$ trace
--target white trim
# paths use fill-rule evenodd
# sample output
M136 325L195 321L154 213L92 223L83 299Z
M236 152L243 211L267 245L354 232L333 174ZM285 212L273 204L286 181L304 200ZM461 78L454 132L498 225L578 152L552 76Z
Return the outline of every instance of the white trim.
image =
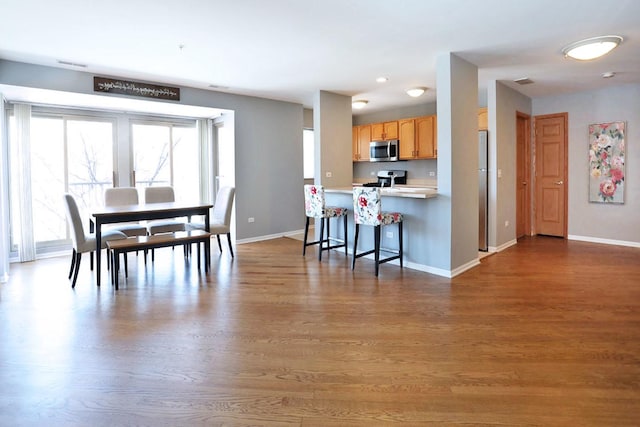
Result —
M513 240L507 242L497 247L493 247L493 246L488 247L488 252L494 253L495 252L499 252L517 244L517 239L513 239Z
M447 278L452 278L480 264L479 260L475 259L451 271L404 260L403 263L403 267ZM294 230L281 233L256 237L255 238L243 239L236 241L236 244L241 244L250 243L286 237L299 234L304 233L304 229L300 230ZM388 263L399 266L399 260L393 260ZM373 261L374 258L373 253L364 257ZM332 249L341 253L344 253L344 248ZM352 255L352 248L348 246L347 251L349 255ZM510 242L509 246L514 243Z
M587 236L568 235L568 240L585 241L583 242L599 243L603 244L624 246L640 248L640 242L626 241L599 238Z

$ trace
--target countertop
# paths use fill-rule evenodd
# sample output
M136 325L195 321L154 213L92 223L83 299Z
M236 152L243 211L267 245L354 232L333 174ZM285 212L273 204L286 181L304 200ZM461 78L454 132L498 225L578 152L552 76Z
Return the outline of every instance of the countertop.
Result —
M381 193L383 197L398 197L420 199L424 199L436 197L438 195L436 187L401 185L397 185L392 188L386 187L381 188ZM336 188L325 188L325 193L331 193L352 194L353 190L353 187L338 187ZM355 184L352 186L360 186L360 184Z

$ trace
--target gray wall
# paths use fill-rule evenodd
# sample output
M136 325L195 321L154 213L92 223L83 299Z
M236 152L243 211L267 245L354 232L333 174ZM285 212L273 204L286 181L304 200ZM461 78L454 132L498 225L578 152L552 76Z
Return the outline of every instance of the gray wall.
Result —
M314 101L315 175L315 183L330 187L338 187L349 186L352 182L353 173L352 166L352 137L351 114L351 97L320 90L316 95Z
M589 240L599 239L633 243L637 247L640 243L640 85L623 85L601 90L533 100L533 113L539 115L568 112L568 142L569 146L568 175L568 237ZM613 121L626 121L626 149L625 204L615 204L589 203L588 196L589 161L588 156L589 144L588 125Z
M516 239L516 140L516 112L532 115L532 101L527 97L497 81L493 81L488 84L489 116L489 197L489 247L498 248ZM502 177L498 179L498 168L502 173ZM510 222L508 226L504 226L506 221Z
M236 212L237 226L236 235L238 239L250 239L280 234L303 228L304 219L300 212L304 202L301 189L303 184L302 147L303 105L252 97L241 96L192 88L182 87L180 104L235 110L236 176ZM89 94L93 94L93 75L88 73L0 60L0 83L10 85ZM247 221L247 217L254 217L256 221L250 225Z

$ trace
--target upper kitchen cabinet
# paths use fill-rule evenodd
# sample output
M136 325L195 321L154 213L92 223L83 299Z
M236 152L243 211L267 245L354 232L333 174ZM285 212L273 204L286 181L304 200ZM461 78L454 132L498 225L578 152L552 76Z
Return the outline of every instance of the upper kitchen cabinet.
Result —
M437 152L436 116L432 115L410 119L403 119L399 121L400 147L400 159L406 160L417 159L431 159L436 158Z
M486 107L485 108L481 108L479 109L478 118L478 129L481 130L488 130L488 111Z
M369 149L369 145L372 139L371 136L371 125L362 125L358 126L354 126L352 129L352 141L353 161L370 161Z
M392 122L376 123L371 125L371 137L373 141L398 139L398 121L390 121Z

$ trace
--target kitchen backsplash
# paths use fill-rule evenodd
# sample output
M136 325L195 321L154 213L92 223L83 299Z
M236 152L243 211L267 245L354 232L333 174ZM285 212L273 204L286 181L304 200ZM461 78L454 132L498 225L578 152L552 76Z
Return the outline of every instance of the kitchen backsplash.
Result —
M407 171L407 185L422 185L437 186L437 159L431 159L429 160L417 160L390 162L353 162L353 183L359 183L372 182L377 180L376 175L379 170L399 169Z

